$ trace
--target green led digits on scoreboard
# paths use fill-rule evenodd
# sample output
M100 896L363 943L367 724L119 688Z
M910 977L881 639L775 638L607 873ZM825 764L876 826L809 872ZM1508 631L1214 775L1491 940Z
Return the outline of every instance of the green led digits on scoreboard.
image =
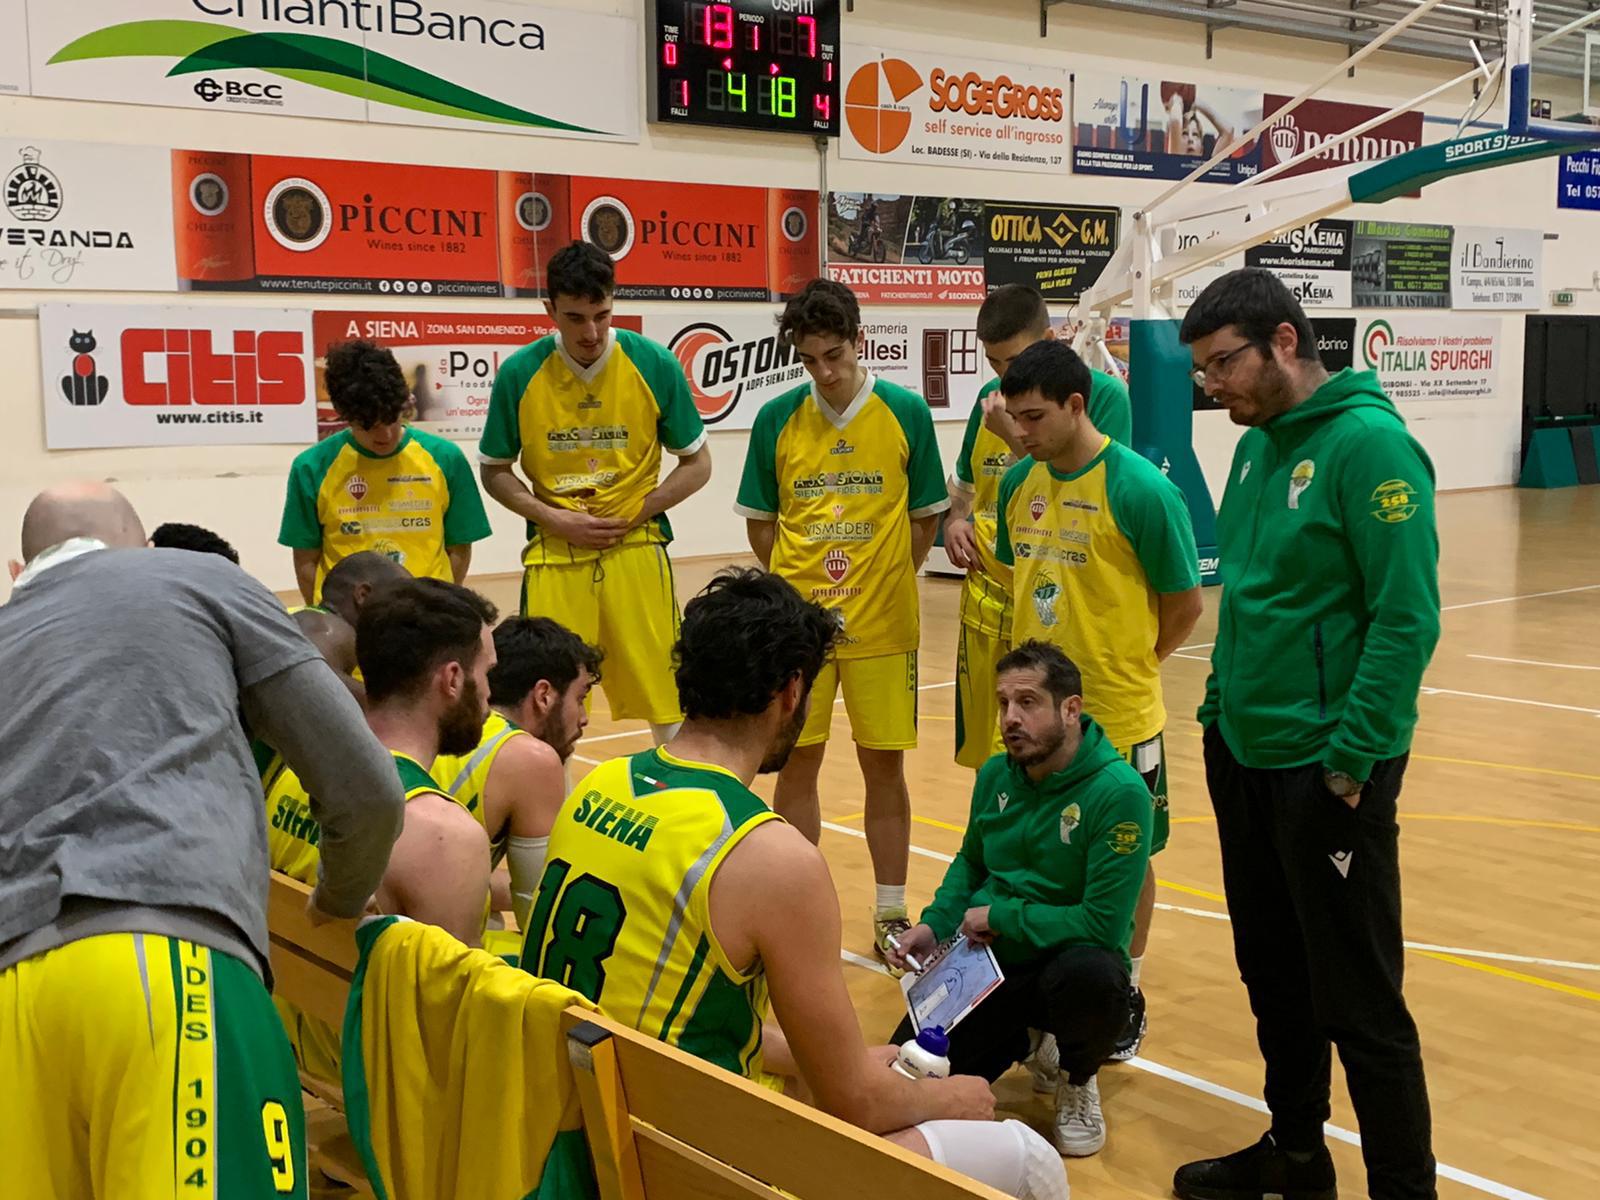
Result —
M839 0L734 0L725 3L696 0L652 0L651 119L658 122L699 124L837 136L839 110Z

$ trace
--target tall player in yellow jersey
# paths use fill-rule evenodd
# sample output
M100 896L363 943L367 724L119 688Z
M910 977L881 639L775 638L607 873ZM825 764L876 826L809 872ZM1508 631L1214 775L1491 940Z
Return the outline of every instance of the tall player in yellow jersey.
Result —
M325 380L333 406L349 428L300 453L291 468L278 541L292 550L297 582L306 604L317 604L327 572L346 556L362 550L381 552L415 576L460 582L468 574L472 544L489 536L490 528L467 458L453 442L406 426L400 417L411 396L403 373L390 350L365 341L349 341L327 352Z
M860 311L855 295L842 284L818 278L787 304L780 321L780 338L792 345L813 381L766 403L756 418L735 508L746 520L750 545L763 565L793 583L803 595L836 611L843 627L835 661L823 670L808 724L776 785L775 808L814 842L820 839L819 775L831 729L834 696L841 686L865 786L865 829L877 884L874 948L882 958L890 938L910 928L905 899L911 810L904 772L904 752L917 745L917 694L920 618L916 576L935 537L939 516L949 505L930 411L923 397L873 376L859 361Z
M601 249L580 240L557 252L548 263L546 307L559 331L512 354L496 375L487 422L479 447L482 481L490 496L528 522L522 614L549 616L603 650L611 667L604 686L613 719L645 719L660 745L680 718L670 658L679 618L667 546L673 535L666 513L705 485L711 474L711 453L681 365L669 350L637 334L611 328L615 265ZM679 460L665 478L660 475L663 448ZM519 462L527 483L514 473Z
M481 822L490 838L494 911L512 910L523 925L543 868L554 815L566 796L565 768L587 723L586 699L593 685L601 679L601 652L549 618L509 617L494 629L495 663L488 675L490 710L477 746L463 754L440 754L430 769L441 786Z
M802 730L813 689L839 634L836 618L773 574L730 568L686 606L678 648L677 683L687 719L669 745L601 765L580 782L557 815L546 871L529 921L522 967L584 993L611 1017L747 1078L769 1081L767 1071L795 1077L820 1108L1018 1196L1066 1196L1060 1156L1026 1126L992 1123L993 1095L973 1076L913 1081L887 1069L893 1047L868 1050L842 976L838 897L821 853L748 788L757 774L781 770Z
M1166 845L1169 823L1163 731L1166 720L1159 666L1189 635L1202 610L1196 547L1186 504L1180 490L1151 462L1097 430L1086 411L1085 398L1092 386L1088 368L1064 342L1045 341L1028 348L1011 364L1000 387L1029 457L1010 468L1000 484L995 552L1000 563L1013 568L1013 641L1037 639L1059 645L1082 670L1084 707L1104 729L1109 740L1146 780L1154 805L1151 855ZM1140 899L1130 954L1131 1012L1129 1029L1111 1057L1120 1061L1136 1054L1147 1026L1139 973L1154 905L1155 873L1149 867Z
M1007 284L990 293L979 308L976 330L995 378L982 389L970 415L961 448L949 481L951 504L944 528L944 549L953 565L967 571L961 601L956 680L955 758L958 764L977 771L992 755L1004 752L997 707L996 664L1011 648L1011 572L994 557L996 512L1001 477L1025 453L998 386L1009 365L1029 346L1055 337L1046 303L1039 292L1022 284ZM1122 445L1132 445L1131 408L1127 385L1117 376L1093 369L1086 411L1097 429Z

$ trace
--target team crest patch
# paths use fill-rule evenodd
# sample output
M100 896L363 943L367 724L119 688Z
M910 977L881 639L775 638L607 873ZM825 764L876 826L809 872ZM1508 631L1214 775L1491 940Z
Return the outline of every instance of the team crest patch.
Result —
M1037 521L1041 519L1047 510L1048 505L1046 499L1041 493L1032 497L1029 507L1029 511L1033 519Z
M1081 809L1077 803L1071 803L1064 808L1060 814L1059 827L1060 837L1063 844L1070 845L1072 833L1076 830L1081 822Z
M1117 854L1126 855L1136 852L1140 847L1143 831L1137 822L1125 821L1114 825L1107 836L1107 847Z
M1300 497L1313 481L1316 468L1312 460L1306 459L1297 464L1292 471L1288 492L1288 506L1291 510L1298 509Z
M1057 623L1056 602L1061 590L1058 584L1048 577L1044 577L1033 587L1032 598L1038 618L1042 626L1051 627Z
M824 559L824 568L829 578L835 583L841 582L847 574L850 564L850 557L840 549L835 549L828 552Z
M368 485L363 476L357 474L352 476L347 480L346 489L352 498L359 501L367 494Z
M1372 510L1371 514L1375 519L1387 523L1399 523L1409 520L1415 513L1418 507L1415 489L1404 480L1389 480L1379 485L1371 495Z

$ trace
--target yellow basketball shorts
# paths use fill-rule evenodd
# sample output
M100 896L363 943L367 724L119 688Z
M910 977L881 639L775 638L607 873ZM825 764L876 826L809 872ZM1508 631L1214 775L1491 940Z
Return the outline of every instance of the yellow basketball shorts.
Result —
M72 1200L254 1200L307 1196L305 1126L300 1085L281 1024L263 982L238 959L177 939L145 934L112 934L86 938L25 960L0 973L0 1154L6 1195Z
M1140 774L1151 794L1153 813L1151 848L1152 856L1164 849L1168 842L1170 827L1168 784L1163 732L1128 748L1115 747L1119 755Z
M593 561L568 564L526 566L522 594L522 615L550 617L605 653L601 683L613 719L668 724L682 720L672 662L672 650L677 638L680 620L671 565L665 547L658 544L629 544L603 553Z
M917 744L918 659L916 650L877 657L829 661L823 668L812 689L808 716L797 746L812 746L829 740L835 697L842 687L845 708L855 743L870 750L912 750Z
M963 624L959 632L956 681L955 738L957 764L977 771L991 756L1005 751L999 723L999 707L996 689L996 664L1010 649L1009 638L992 635Z

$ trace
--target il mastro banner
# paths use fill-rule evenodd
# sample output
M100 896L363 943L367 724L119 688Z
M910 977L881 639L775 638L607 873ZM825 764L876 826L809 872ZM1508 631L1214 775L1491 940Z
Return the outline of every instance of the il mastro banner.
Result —
M704 421L713 429L750 429L763 403L810 380L792 349L779 343L774 311L740 307L706 309L693 315L647 315L643 333L668 346L684 367L694 400ZM975 311L965 307L959 314L925 310L868 310L863 325L862 363L880 378L910 389L927 398L935 421L966 419L982 385L992 376L972 326Z
M635 142L639 137L636 21L613 16L490 0L142 0L0 0L0 12L25 10L26 20L7 21L7 47L0 47L0 88L73 99ZM26 79L19 81L18 44L26 46Z

